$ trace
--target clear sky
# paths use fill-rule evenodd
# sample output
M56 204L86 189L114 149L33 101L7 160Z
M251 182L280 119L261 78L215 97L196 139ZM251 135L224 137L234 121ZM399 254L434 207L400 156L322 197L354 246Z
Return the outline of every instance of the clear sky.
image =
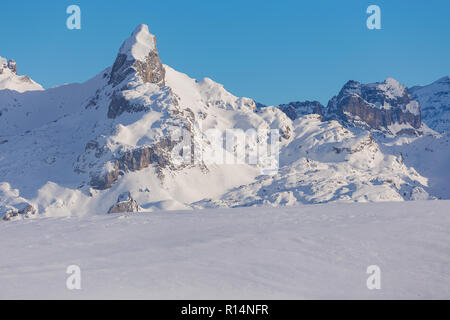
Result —
M145 23L157 37L162 62L197 79L208 77L222 84L235 95L249 97L266 104L278 104L296 100L318 100L325 104L350 79L365 82L381 81L388 77L392 77L409 86L428 83L450 74L450 0L405 1L401 0L374 1L356 0L277 0L158 0L103 1L97 0L67 1L61 0L25 1L2 1L0 25L0 56L17 60L20 74L26 74L46 87L75 82L83 82L113 63L120 46L138 24ZM72 4L80 5L82 12L82 30L68 30L66 26L66 7ZM368 30L366 26L366 8L373 3L381 8L381 30Z

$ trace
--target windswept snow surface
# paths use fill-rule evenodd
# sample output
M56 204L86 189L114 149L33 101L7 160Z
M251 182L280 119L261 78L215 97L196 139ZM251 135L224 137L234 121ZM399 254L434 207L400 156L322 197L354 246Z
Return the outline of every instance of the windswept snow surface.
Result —
M0 299L60 298L69 299L94 298L251 299L301 299L320 298L391 299L450 298L450 229L449 200L392 203L348 204L340 203L277 208L250 208L142 213L130 215L100 215L84 217L34 219L0 223L2 246L0 253ZM66 290L66 267L77 264L81 269L81 290ZM381 268L381 290L369 290L366 285L367 277L366 270L372 264Z

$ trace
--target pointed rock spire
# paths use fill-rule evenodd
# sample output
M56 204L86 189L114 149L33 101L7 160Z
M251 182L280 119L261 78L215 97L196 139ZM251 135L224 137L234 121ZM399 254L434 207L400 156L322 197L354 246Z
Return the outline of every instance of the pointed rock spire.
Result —
M156 45L156 37L149 32L148 26L141 24L136 28L128 39L124 41L120 49L112 69L110 80L110 84L117 85L126 79L130 76L135 75L139 77L144 83L154 83L161 87L165 85L165 71L160 60Z

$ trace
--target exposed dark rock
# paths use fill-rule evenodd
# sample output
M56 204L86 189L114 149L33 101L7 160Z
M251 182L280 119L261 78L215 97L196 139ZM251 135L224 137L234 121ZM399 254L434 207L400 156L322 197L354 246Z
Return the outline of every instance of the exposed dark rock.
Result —
M138 26L129 39L125 41L121 48L113 65L110 76L109 83L114 87L120 85L127 79L135 76L142 80L142 82L155 84L160 87L165 87L165 70L159 57L158 51L156 47L156 37L150 34L146 26ZM108 110L108 118L116 118L124 112L137 112L144 111L145 107L131 103L123 95L122 91L126 89L126 84L116 90L113 94ZM144 57L136 56L129 52L129 47L139 43L141 37L145 37L149 44L155 47L149 50L148 54Z
M17 74L17 66L16 62L12 59L11 58L8 62L8 68L15 74Z
M133 66L135 62L134 60L127 60L127 55L119 53L113 65L110 78L109 83L115 86L119 84L123 81L130 75L136 72L136 71L133 67Z
M162 169L167 168L176 169L171 160L171 152L172 150L178 142L167 137L162 139L157 143L151 146L145 146L124 152L121 156L113 161L113 169L102 175L93 177L91 180L90 185L96 189L104 190L110 188L117 180L120 176L121 172L138 171L146 168L153 164L154 164L158 174L162 177Z
M165 86L165 70L159 57L157 50L155 50L150 52L145 61L136 61L134 66L137 71L137 75L146 83L151 83L156 84L161 87Z
M407 88L402 86L392 79L388 79L383 83L378 83L365 85L355 81L350 81L343 87L338 96L333 97L329 102L326 111L325 120L335 119L345 124L349 124L369 129L387 130L389 125L396 124L409 124L412 128L419 129L421 126L421 115L419 103L414 100L408 92ZM390 90L396 90L394 95ZM391 88L395 86L395 89Z
M23 217L29 217L33 216L37 214L37 211L35 207L25 202L14 206L16 206L17 207L11 209L6 212L3 218L3 220L8 220L6 221L12 220Z
M266 105L258 102L255 102L256 108L258 110L262 108L268 107Z
M119 164L117 160L113 160L113 169L109 171L102 175L94 176L92 178L90 182L90 185L95 189L104 190L109 188L116 182L119 177Z
M126 79L129 75L135 74L142 79L143 83L152 83L161 87L165 86L165 70L159 57L159 54L156 48L156 38L154 35L155 49L149 52L144 61L137 60L132 56L121 53L119 53L114 63L111 73L109 84L116 86Z
M358 143L355 145L351 147L339 147L333 146L332 149L336 154L342 154L340 153L348 154L352 154L360 152L364 150L366 150L371 147L377 150L379 149L379 148L375 140L371 134L369 134L368 137L362 140Z
M141 105L133 104L124 97L123 96L122 92L119 91L114 93L109 106L108 111L108 115L107 113L108 118L113 119L121 115L122 113L127 112L131 113L145 111L146 109L145 107Z
M312 114L317 114L322 116L323 105L317 101L306 101L302 102L298 101L296 102L291 102L288 104L282 104L278 107L292 120L294 120L305 115Z
M116 213L136 212L140 211L140 207L138 203L133 199L130 193L131 192L125 192L120 195L119 196L116 204L115 204L110 208L108 212L109 214Z
M280 142L282 138L288 140L291 136L291 127L287 126L285 126L279 129L280 135Z

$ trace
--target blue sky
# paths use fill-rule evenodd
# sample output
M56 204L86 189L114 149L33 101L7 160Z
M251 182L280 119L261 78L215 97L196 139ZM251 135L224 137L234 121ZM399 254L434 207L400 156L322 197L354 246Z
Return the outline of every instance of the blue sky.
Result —
M407 1L399 0L380 1L348 0L342 1L328 0L302 1L280 0L276 1L228 0L101 1L97 0L81 1L46 0L33 2L17 0L2 3L2 17L0 21L0 56L16 59L20 73L28 75L46 87L73 82L83 82L113 63L119 47L138 24L145 23L157 37L162 62L197 79L208 77L225 85L226 89L238 96L247 96L267 104L278 104L296 100L318 100L325 104L350 79L366 82L381 81L387 77L393 77L406 85L426 84L450 74L450 0ZM66 7L72 4L80 5L82 12L82 30L68 30L66 26ZM380 5L382 30L367 30L366 25L366 8L371 4Z

